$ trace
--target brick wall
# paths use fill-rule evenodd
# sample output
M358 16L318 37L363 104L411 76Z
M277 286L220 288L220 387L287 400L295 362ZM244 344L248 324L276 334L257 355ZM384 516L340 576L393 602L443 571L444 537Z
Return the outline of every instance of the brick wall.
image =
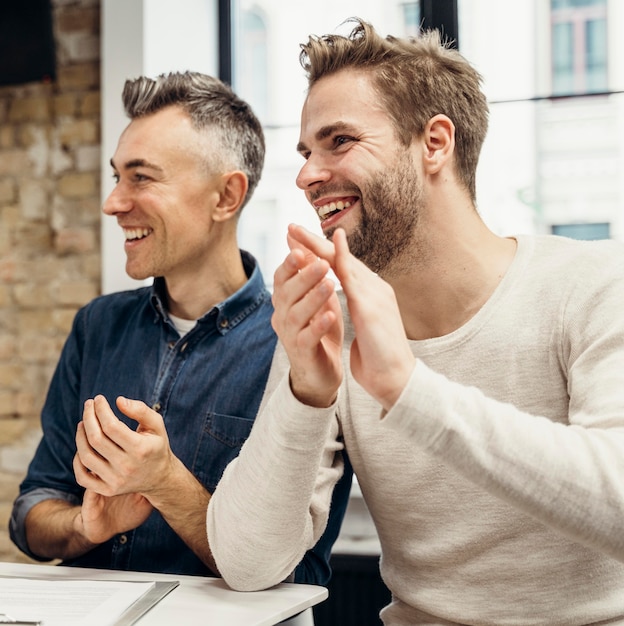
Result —
M9 541L7 525L12 503L39 438L39 415L51 375L76 310L100 292L100 133L99 0L52 0L57 74L54 83L31 83L13 86L0 86L0 561L28 561Z

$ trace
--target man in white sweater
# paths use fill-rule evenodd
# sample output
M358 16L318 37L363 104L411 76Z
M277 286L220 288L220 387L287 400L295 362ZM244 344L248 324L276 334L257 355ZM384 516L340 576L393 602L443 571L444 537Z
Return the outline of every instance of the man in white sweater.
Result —
M306 160L296 181L321 219L325 240L293 225L289 230L290 253L275 275L273 324L281 340L258 418L238 458L229 465L210 502L207 519L210 544L223 578L236 589L262 589L283 580L325 528L333 486L341 473L341 449L345 446L382 542L381 573L393 600L381 613L385 625L402 626L421 624L555 625L624 624L624 246L616 242L579 242L551 236L501 238L487 229L476 211L475 170L487 126L487 105L477 72L455 51L446 48L433 33L411 41L380 37L369 24L358 21L350 36L311 37L300 55L309 80L298 149ZM338 295L326 272L331 268L343 285Z

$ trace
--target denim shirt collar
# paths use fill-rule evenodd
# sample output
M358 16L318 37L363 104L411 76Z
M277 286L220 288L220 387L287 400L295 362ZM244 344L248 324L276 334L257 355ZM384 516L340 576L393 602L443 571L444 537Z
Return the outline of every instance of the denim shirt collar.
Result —
M266 288L262 274L256 259L249 253L240 249L243 266L248 279L246 283L236 292L207 312L198 320L198 324L214 324L218 332L223 335L235 327L259 306L269 298L270 294ZM163 277L156 277L151 288L151 304L160 319L170 323L166 306L166 285Z

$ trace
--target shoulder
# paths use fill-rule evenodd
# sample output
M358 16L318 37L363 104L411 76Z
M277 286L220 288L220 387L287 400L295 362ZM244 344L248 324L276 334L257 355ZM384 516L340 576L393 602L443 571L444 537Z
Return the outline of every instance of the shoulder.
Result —
M590 267L607 262L616 265L624 266L624 243L613 239L603 240L577 240L555 235L543 235L541 236L521 236L517 238L521 243L533 245L536 257L549 259L553 262L565 263L571 261L582 261L589 263Z
M590 289L611 282L624 280L624 243L616 240L581 241L558 236L542 236L528 237L518 237L519 245L532 250L528 269L544 278L550 277L549 282L560 280L565 284L583 285Z
M138 288L140 289L112 293L99 296L95 298L81 308L77 313L75 323L103 323L105 320L108 325L115 318L128 316L132 312L136 312L142 307L149 306L151 293L151 287Z

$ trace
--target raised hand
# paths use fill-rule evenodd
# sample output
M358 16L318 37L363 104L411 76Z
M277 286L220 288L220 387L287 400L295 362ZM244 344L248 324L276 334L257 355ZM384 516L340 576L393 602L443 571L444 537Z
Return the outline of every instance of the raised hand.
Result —
M275 308L272 324L287 352L290 362L290 382L293 393L302 403L319 407L329 406L334 400L343 376L341 355L343 338L342 313L332 280L327 277L329 263L312 252L296 238L289 235L288 242L291 250L284 262L275 272L273 302Z
M341 229L336 230L330 242L309 232L301 227L292 227L289 232L291 237L310 254L324 259L332 268L344 291L355 332L355 339L351 347L350 364L354 379L387 410L393 406L407 383L414 367L415 359L409 347L394 291L390 285L370 270L360 261L350 253L345 232Z

